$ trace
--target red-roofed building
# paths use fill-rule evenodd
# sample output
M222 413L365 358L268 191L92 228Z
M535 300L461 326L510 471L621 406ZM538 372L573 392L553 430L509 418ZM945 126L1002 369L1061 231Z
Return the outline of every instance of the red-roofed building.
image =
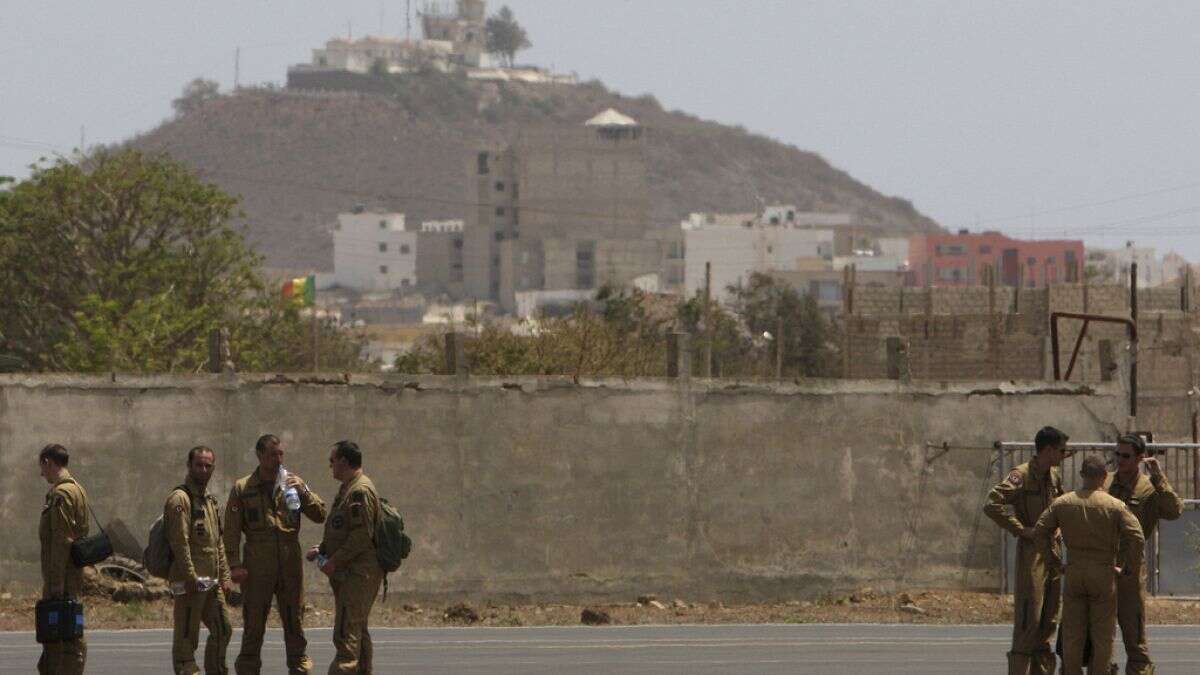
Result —
M1079 270L1084 258L1084 246L1082 240L1017 240L993 231L976 233L960 230L958 234L940 234L918 235L911 238L909 244L910 286L956 286L983 284L983 268L991 264L998 272L997 282L1013 287L1021 283L1030 289L1056 283L1079 281Z

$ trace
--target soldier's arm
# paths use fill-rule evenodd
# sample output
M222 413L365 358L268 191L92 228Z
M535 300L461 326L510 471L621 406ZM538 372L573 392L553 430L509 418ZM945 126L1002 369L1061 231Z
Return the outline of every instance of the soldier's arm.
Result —
M300 495L302 512L312 521L316 523L323 523L326 519L328 512L327 506L319 496L309 488L301 491Z
M1160 518L1166 520L1177 520L1182 514L1185 505L1182 500L1173 489L1166 477L1162 476L1158 481L1151 480L1155 490L1154 498L1156 515Z
M360 556L371 552L374 546L372 540L374 522L370 508L370 495L364 490L358 490L345 496L348 504L347 515L347 539L330 558L337 568L343 568Z
M1009 532L1014 536L1019 537L1024 527L1012 512L1010 505L1014 503L1019 492L1019 487L1013 483L1015 472L1011 472L1006 479L992 488L988 495L984 509L984 513L1000 527Z
M1145 539L1142 529L1138 520L1128 508L1122 507L1119 512L1120 521L1119 526L1120 540L1119 551L1121 558L1119 564L1125 574L1138 575L1142 566L1144 554Z
M1040 516L1034 528L1033 541L1041 552L1047 557L1054 569L1061 567L1062 561L1055 548L1054 543L1055 535L1059 528L1059 522L1056 505L1052 504Z
M62 596L65 591L65 580L68 566L72 564L70 560L70 547L74 540L71 535L73 525L70 514L74 511L73 501L67 491L55 489L49 507L49 548L48 583L50 594L55 597Z
M214 501L212 508L212 512L214 517L214 521L219 530L217 547L218 563L218 579L224 587L228 588L232 583L230 566L223 541L223 528L220 518L220 510Z
M175 559L182 565L187 579L194 582L198 580L197 574L190 550L190 538L191 510L190 499L180 490L175 490L168 499L164 508L164 521L168 542Z
M241 492L235 485L227 501L224 516L223 533L222 537L224 553L228 563L232 567L242 567L241 554L242 518L243 504L241 498Z

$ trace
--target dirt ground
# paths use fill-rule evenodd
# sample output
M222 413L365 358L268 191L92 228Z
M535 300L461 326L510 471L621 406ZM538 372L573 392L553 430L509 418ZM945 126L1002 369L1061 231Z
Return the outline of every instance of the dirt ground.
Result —
M867 622L949 624L1005 623L1011 620L1012 598L991 593L937 590L915 590L899 594L884 594L865 589L851 594L824 598L816 601L793 601L784 603L725 606L718 603L693 603L685 599L645 597L620 604L569 605L553 604L518 606L421 606L410 604L397 594L389 597L386 603L377 602L371 620L373 625L427 627L454 625L510 626L552 625L579 625L585 608L608 616L612 624L735 623L863 623ZM95 596L84 600L89 628L153 628L170 626L171 606L169 599L123 604ZM1148 624L1200 624L1200 601L1151 599L1147 611ZM32 630L34 597L0 593L0 630ZM310 596L306 625L323 626L332 624L332 596ZM232 611L233 622L240 626L240 609ZM278 615L272 617L273 625L278 625Z

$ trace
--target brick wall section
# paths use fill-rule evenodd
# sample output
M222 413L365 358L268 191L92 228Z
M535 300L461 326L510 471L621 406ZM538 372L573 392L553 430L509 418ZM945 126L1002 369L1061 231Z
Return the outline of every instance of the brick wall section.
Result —
M913 379L956 380L979 379L1008 380L1052 379L1053 375L1049 334L1050 312L1076 312L1121 317L1129 316L1129 291L1124 285L1059 284L1046 289L995 288L994 315L988 315L989 291L986 287L896 289L856 288L854 317L845 317L845 347L849 354L847 378L887 378L887 338L900 337L908 356L908 373ZM1191 439L1191 415L1200 405L1200 394L1186 394L1200 379L1200 310L1200 288L1193 292L1193 311L1182 312L1180 287L1139 288L1139 427L1152 430L1165 439ZM1113 377L1123 382L1127 372L1128 340L1125 326L1117 324L1091 323L1083 340L1071 376L1071 382L1101 383L1101 341L1110 341L1119 368ZM1082 322L1063 318L1059 325L1061 372L1065 375Z

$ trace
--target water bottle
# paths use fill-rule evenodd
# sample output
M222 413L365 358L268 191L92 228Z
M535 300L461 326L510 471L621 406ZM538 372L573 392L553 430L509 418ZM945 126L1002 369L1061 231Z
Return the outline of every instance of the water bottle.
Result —
M301 502L297 490L293 487L283 487L287 475L286 471L281 464L278 474L277 481L284 490L285 501L288 509L294 513L299 512L301 506Z
M323 568L329 559L328 556L318 553L316 557L314 558L314 562L318 568Z

